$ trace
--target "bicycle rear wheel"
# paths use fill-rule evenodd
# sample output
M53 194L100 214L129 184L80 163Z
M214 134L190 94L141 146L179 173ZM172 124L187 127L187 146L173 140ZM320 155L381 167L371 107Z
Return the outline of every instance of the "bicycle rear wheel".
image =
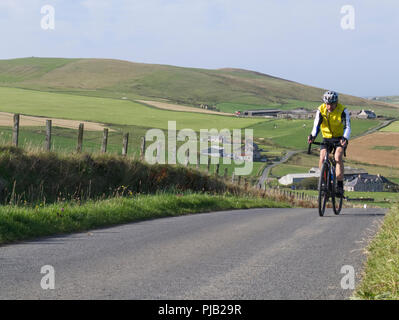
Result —
M341 194L337 196L336 192L337 188L337 182L336 177L335 168L333 168L333 177L332 196L332 202L333 210L336 215L339 215L341 211L343 202L343 194Z
M322 216L324 215L326 205L328 198L328 188L329 176L329 172L327 164L324 163L321 170L318 188L319 193L318 198L318 203L319 215Z

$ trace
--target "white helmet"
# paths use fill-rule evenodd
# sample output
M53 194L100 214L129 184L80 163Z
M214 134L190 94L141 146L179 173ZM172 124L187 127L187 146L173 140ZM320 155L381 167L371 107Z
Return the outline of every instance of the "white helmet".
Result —
M324 103L332 104L333 103L338 102L338 93L333 91L328 91L323 95L323 99Z

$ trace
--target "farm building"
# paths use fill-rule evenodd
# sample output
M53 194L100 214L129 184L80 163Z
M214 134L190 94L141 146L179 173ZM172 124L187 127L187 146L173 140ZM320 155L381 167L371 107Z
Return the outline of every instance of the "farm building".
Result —
M277 117L277 114L281 112L281 110L263 109L265 110L247 110L242 112L242 115L247 116L254 116L271 117Z
M375 113L374 112L369 110L365 110L363 109L362 111L355 115L356 118L363 119L375 119L377 117Z
M316 167L314 167L310 169L308 173L288 174L282 177L278 180L279 183L283 185L288 185L299 182L304 179L307 178L317 177L318 179L320 176L320 169ZM350 181L359 176L362 177L370 177L366 171L362 169L354 168L352 168L348 166L349 167L345 167L345 181Z
M278 118L295 119L309 119L314 118L315 114L315 111L310 111L306 109L302 108L298 108L300 109L297 109L281 112L277 115Z
M258 146L256 143L252 143L252 148L250 148L247 152L244 145L241 148L241 155L239 151L238 154L232 153L227 153L224 147L216 146L212 146L207 149L202 150L200 154L206 155L212 157L221 157L230 158L236 160L238 160L251 161L250 156L245 155L247 154L245 153L252 152L252 161L257 162L258 161L267 161L266 157L262 156L260 152L262 151Z
M283 185L288 185L299 182L304 179L307 178L319 177L321 175L318 173L301 173L297 174L288 174L279 179L278 182Z
M344 174L345 180L351 180L355 177L361 175L361 176L368 175L368 172L363 169L359 168L353 168L349 166L345 166ZM316 173L320 174L320 170L318 167L314 167L309 170L309 173Z
M347 191L353 191L374 192L382 192L384 189L384 181L380 175L375 176L373 175L368 175L364 176L360 175L359 176L346 183L345 182L344 189Z
M275 110L271 109L259 110L248 110L244 111L241 113L238 114L240 115L252 117L250 116L258 116L275 118L298 119L310 119L314 117L315 113L315 111L310 111L306 109L302 108L297 108L299 109L290 110L286 110L284 111L276 109ZM237 112L236 115L238 115Z
M225 157L226 155L226 154L223 147L215 146L213 146L203 150L202 149L201 154L213 157Z

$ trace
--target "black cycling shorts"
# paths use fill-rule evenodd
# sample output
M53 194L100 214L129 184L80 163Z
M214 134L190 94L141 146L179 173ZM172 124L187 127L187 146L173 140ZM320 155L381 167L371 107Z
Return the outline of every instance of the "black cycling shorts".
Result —
M324 143L327 142L337 142L342 141L340 140L344 137L340 136L342 137L332 138L323 138L322 142ZM321 145L320 147L320 151L321 150L327 149L327 146L325 145ZM346 149L347 147L349 142L348 140L345 148Z

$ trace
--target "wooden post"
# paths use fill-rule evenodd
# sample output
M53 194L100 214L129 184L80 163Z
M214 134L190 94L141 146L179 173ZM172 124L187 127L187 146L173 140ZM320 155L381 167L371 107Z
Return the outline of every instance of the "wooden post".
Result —
M207 171L209 174L210 170L211 158L208 156Z
M157 148L156 163L158 163L159 164L161 159L162 145L160 141L157 144Z
M196 170L197 169L201 168L200 167L200 153L197 153Z
M45 147L46 151L50 151L51 149L51 134L52 120L46 120L46 134Z
M219 176L220 164L221 163L217 163L216 166L215 175L218 176Z
M20 115L18 114L14 114L14 121L13 132L12 141L14 146L17 147L18 147L19 129L19 125Z
M234 183L235 181L235 174L233 170L231 182Z
M190 153L189 148L186 152L186 157L184 165L187 166L188 166L189 162Z
M241 185L241 176L242 178L241 174L239 177L238 175L238 185Z
M123 145L122 152L122 156L126 156L127 154L128 149L128 145L129 133L125 133L127 134L124 134L123 139Z
M140 155L140 159L143 160L144 160L145 154L146 144L146 140L144 136L141 139L141 144Z
M83 136L84 128L84 124L82 123L79 124L78 134L78 138L77 151L78 153L82 152Z
M227 166L224 170L224 179L227 180L228 174L228 170Z
M104 128L103 133L103 140L101 149L101 153L106 153L107 149L108 135L108 129L106 128Z

